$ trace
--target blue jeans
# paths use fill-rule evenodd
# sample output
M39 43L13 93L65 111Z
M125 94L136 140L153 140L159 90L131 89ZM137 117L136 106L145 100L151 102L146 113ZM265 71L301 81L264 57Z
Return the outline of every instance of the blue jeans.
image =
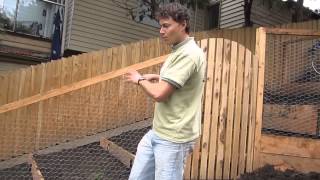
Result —
M137 151L131 172L128 180L182 180L184 172L185 164L186 159L188 154L192 152L195 144L195 141L188 142L184 143L176 143L165 140L156 135L153 130L150 130L141 140L138 146Z

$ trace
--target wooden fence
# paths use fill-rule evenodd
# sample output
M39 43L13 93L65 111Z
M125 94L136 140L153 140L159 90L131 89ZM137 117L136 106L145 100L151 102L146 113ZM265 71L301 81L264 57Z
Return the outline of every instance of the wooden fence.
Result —
M152 117L153 113L153 101L143 94L141 89L126 85L119 76L111 79L98 80L95 84L80 86L76 83L85 84L85 80L93 79L122 68L170 53L170 48L162 43L156 38L84 54L11 72L0 75L0 159L4 160L51 146L59 143L76 139L110 129ZM262 105L263 83L263 55L264 51L262 46L264 37L256 33L256 28L242 28L233 30L214 30L195 34L196 39L203 39L200 44L209 47L208 56L208 65L215 68L208 68L208 82L206 88L205 114L203 131L204 135L196 148L195 153L189 161L185 177L196 178L212 177L221 178L234 177L240 173L251 170L259 165L255 165L253 160L258 152L261 129L262 109L254 104ZM161 63L143 68L142 73L158 72ZM320 29L320 21L313 21L309 26L315 29ZM291 27L298 28L305 27L299 24ZM251 56L251 52L255 52L257 57ZM31 100L35 101L31 104L25 103ZM73 91L62 91L71 88ZM206 39L210 37L219 39ZM216 112L210 114L210 110Z
M208 65L207 72L207 81L205 90L205 94L203 128L203 134L201 139L196 146L192 156L193 157L189 157L185 174L185 179L228 179L235 178L245 172L252 171L254 165L253 161L254 155L255 141L259 141L258 137L261 131L255 129L261 127L256 123L261 116L262 102L262 94L263 84L259 83L263 78L263 57L261 62L257 57L252 55L251 51L238 43L227 39L217 38L203 39L200 44L202 48L207 47L208 51L207 56ZM258 45L260 48L259 40Z
M1 107L0 120L0 159L4 160L51 146L60 143L76 139L137 121L152 117L153 111L153 102L142 93L142 90L128 85L122 81L121 77L87 86L69 91L62 91L71 87L77 87L75 83L90 79L89 80L100 75L159 56L168 52L167 47L162 45L158 39L153 39L94 52L85 54L47 63L16 71L9 72L0 76L0 103ZM148 67L141 72L159 72L159 65ZM132 109L125 109L128 107Z
M320 52L315 48L315 44L319 43L320 37L320 24L317 25L318 29L314 30L284 29L266 29L264 33L267 39L265 51L265 82L264 86L265 92L265 98L262 122L266 132L274 130L281 131L282 136L273 133L263 133L260 138L258 156L255 160L260 167L266 164L272 164L278 166L283 166L307 173L311 171L320 172L320 141L319 137L320 103L319 93L320 85L320 77L311 66L311 59L315 59L319 60L319 53L314 53L318 55L309 55L313 52ZM313 68L318 68L318 65Z

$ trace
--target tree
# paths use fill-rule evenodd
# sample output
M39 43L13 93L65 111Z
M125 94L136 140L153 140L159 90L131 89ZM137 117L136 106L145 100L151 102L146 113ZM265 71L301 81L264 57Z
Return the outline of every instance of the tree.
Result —
M303 8L304 8L303 6L304 0L298 0L297 3L297 5L295 11L295 15L293 21L296 22L303 21Z
M160 5L164 3L174 2L178 2L194 10L197 8L201 9L205 7L209 4L209 0L136 0L139 2L134 5L133 5L128 2L131 0L112 0L113 3L119 7L126 10L128 15L131 19L136 21L139 22L143 21L143 19L147 17L153 20L157 19L156 18L156 13Z

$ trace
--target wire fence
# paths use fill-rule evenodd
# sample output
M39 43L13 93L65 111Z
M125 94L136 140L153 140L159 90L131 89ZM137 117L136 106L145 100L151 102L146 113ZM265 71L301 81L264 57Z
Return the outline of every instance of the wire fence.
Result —
M318 138L320 137L320 51L320 36L285 35L267 34L266 54L265 77L264 106L263 117L263 132L267 133Z

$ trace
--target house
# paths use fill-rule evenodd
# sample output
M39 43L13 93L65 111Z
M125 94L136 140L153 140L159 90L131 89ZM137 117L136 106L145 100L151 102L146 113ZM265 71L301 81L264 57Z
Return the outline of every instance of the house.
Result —
M127 10L124 4L120 3L124 1L116 0L97 0L93 1L77 0L70 0L66 5L67 11L66 22L66 33L64 39L64 50L68 52L76 51L81 52L86 52L136 41L155 37L159 35L158 23L153 19L151 19L147 16L141 16L144 18L141 21L137 20L139 13L149 13L148 11L144 11L147 7L139 4L140 0L130 0ZM206 26L207 24L207 9L200 9L196 11L191 11L192 18L191 19L191 31L200 31L208 29ZM134 18L130 17L128 10L130 8L134 8L136 14Z
M293 8L291 8L292 4L286 3L281 0L253 0L251 10L251 16L250 16L253 26L274 26L293 22L294 16ZM245 26L245 0L211 0L210 3L211 4L210 8L220 12L215 12L209 11L209 14L219 14L219 19L216 24L216 27L223 29L224 28L237 28ZM303 12L303 22L314 18L319 18L319 16L310 10L304 7Z
M50 56L54 16L58 9L63 10L66 2L63 0L48 1L44 0L27 0L23 1L13 0L8 1L4 0L0 0L0 72L7 70L11 70L29 65L36 64L48 61Z
M152 38L158 36L159 26L157 22L150 16L150 8L140 0L96 0L92 1L82 0L26 0L22 1L16 0L0 0L0 67L0 71L6 67L10 69L19 68L23 65L13 65L17 63L28 65L49 61L50 57L55 15L59 12L62 20L61 25L61 49L64 56L68 56L85 52L111 47L144 39ZM245 26L244 5L244 0L211 0L208 7L191 9L191 31L200 31L217 28L236 28ZM254 0L251 9L251 20L255 26L272 26L280 24L292 22L292 13L289 8L272 5L270 0ZM275 0L271 2L277 1L282 2L281 0ZM306 20L311 18L306 16Z

